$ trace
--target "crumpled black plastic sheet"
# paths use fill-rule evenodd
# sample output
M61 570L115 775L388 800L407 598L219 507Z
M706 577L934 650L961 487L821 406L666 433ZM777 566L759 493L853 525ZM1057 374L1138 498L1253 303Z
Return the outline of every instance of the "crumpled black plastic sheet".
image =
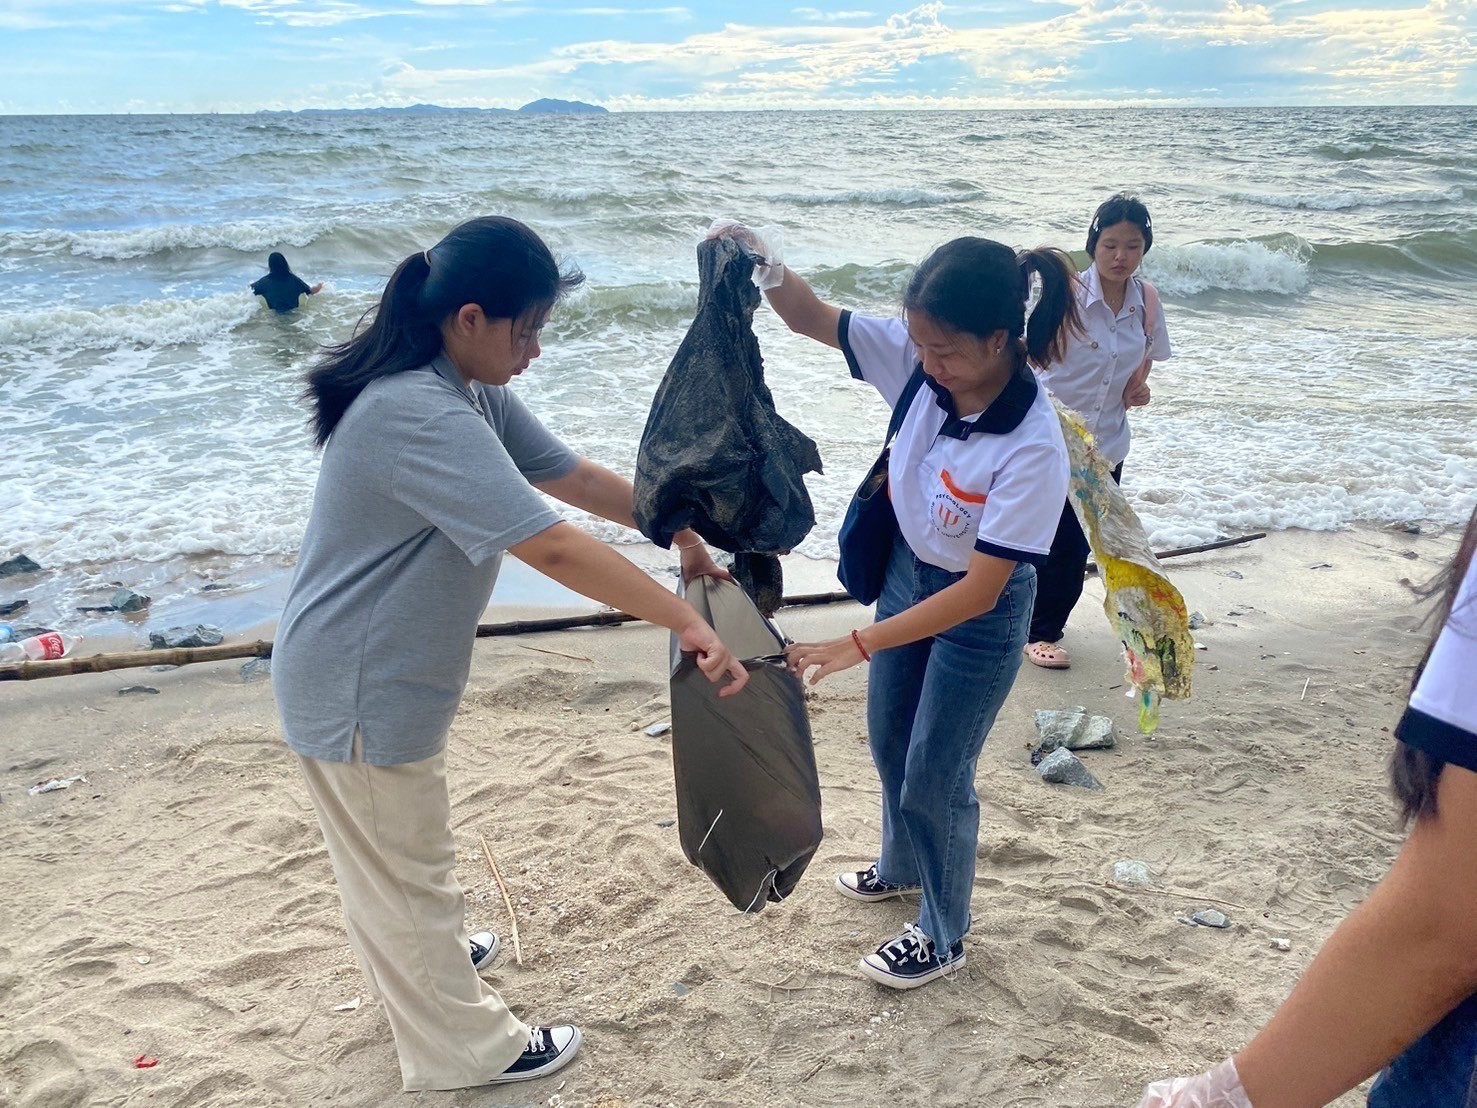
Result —
M686 586L685 595L751 672L747 686L733 697L722 697L697 667L694 655L684 655L673 635L671 680L672 746L680 841L686 858L704 872L737 909L753 913L791 893L822 840L820 788L801 681L783 662L783 639L740 588L727 581L703 577Z
M639 447L635 476L635 518L642 532L659 547L668 548L676 531L692 526L710 544L741 556L735 572L765 614L773 614L782 595L782 579L776 555L792 550L810 531L816 519L802 474L822 471L816 444L778 415L763 375L763 362L751 322L761 295L751 280L755 258L730 238L706 239L698 248L700 287L697 312L655 395Z

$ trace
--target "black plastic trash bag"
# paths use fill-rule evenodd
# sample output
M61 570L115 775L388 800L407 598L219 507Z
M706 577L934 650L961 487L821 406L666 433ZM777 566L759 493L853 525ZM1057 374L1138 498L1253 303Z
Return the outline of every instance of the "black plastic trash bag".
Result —
M822 839L821 795L801 680L783 662L783 639L738 586L726 581L702 576L686 587L685 595L750 671L749 684L735 696L723 698L698 668L693 654L684 655L673 636L671 681L672 745L680 841L686 858L706 873L734 906L745 912L760 912L767 901L782 901L795 887Z
M656 393L640 443L635 472L635 518L642 532L659 547L668 548L676 531L692 526L708 543L739 556L734 571L766 616L774 612L783 593L777 554L789 552L809 533L816 519L802 474L822 471L816 443L778 416L763 376L763 362L751 322L761 295L752 280L755 257L729 238L707 239L698 246L700 289L696 315Z

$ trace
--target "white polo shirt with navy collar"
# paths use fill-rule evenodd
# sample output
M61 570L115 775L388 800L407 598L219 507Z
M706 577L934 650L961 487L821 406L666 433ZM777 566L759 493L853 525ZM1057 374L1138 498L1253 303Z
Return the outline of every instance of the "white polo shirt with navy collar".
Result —
M1123 393L1129 379L1142 363L1147 352L1156 362L1170 358L1172 351L1161 307L1152 323L1152 340L1146 333L1144 322L1145 303L1140 278L1128 280L1123 303L1116 315L1104 299L1096 265L1091 265L1076 280L1075 291L1083 333L1071 336L1062 360L1039 372L1040 379L1063 405L1081 415L1102 454L1113 466L1124 461L1129 453L1130 431Z
M1477 595L1477 560L1468 569L1445 625L1438 636L1410 698L1409 705L1394 733L1406 745L1422 750L1437 759L1477 773Z
M966 572L974 551L1039 566L1046 562L1068 488L1069 463L1059 421L1048 394L1028 372L1014 376L998 397L981 413L960 419L950 394L928 377L917 391L893 443L889 466L889 492L902 535L919 559L952 572ZM920 361L903 320L841 312L838 340L853 376L875 386L889 405L895 406Z

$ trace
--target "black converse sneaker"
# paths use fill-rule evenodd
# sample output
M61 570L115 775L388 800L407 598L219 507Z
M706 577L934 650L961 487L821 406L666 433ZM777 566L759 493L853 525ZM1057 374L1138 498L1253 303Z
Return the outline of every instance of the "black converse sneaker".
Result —
M901 935L881 945L875 953L865 956L858 964L858 968L867 976L881 984L900 989L916 988L956 970L966 964L962 940L954 944L944 957L936 954L932 940L910 922Z
M500 948L500 941L495 933L488 931L483 931L472 935L469 939L470 955L475 970L481 971L492 964L497 958Z
M853 899L865 902L875 902L901 896L919 890L919 885L898 885L883 880L878 874L877 865L874 863L863 871L841 873L836 879L836 888L843 895Z
M489 1080L488 1084L517 1082L545 1077L558 1071L571 1061L583 1040L579 1028L570 1024L549 1027L531 1026L528 1042L519 1058L501 1074Z

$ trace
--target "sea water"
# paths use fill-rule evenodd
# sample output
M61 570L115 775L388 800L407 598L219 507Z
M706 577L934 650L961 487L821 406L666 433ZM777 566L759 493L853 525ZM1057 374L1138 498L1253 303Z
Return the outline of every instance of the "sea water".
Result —
M694 243L715 216L784 227L789 264L837 305L893 314L911 267L932 247L960 233L1081 250L1092 209L1114 191L1135 191L1152 209L1156 240L1143 271L1160 289L1175 356L1154 369L1152 406L1136 412L1124 487L1159 548L1257 529L1460 522L1477 492L1477 108L1295 109L832 113L626 114L579 118L385 113L0 118L0 557L23 551L79 587L121 577L187 592L210 574L290 564L306 523L318 464L306 428L300 376L322 344L345 340L397 264L465 218L501 212L528 222L589 279L546 328L543 356L512 386L575 450L629 475L651 397L692 316L697 289ZM827 472L809 479L818 524L798 552L828 558L849 494L878 449L887 413L872 390L851 380L839 353L794 335L762 307L755 322L779 412L818 442ZM246 290L274 249L324 292L287 317L267 312ZM579 524L612 543L641 542L634 533L571 513Z

